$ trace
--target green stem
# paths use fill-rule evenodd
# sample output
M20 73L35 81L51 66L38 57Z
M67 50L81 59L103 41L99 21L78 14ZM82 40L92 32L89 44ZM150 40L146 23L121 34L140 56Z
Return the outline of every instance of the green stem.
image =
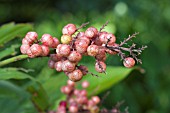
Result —
M10 63L24 59L28 58L28 56L26 55L19 55L14 57L1 61L0 62L0 67L6 65Z

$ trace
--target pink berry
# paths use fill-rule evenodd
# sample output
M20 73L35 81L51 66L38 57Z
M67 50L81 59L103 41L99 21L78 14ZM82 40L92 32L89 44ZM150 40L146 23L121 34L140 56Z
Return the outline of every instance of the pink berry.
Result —
M102 33L99 35L99 37L100 41L104 44L113 45L115 43L116 39L116 38L113 34L109 33L104 33L106 32Z
M22 46L21 44L20 50L22 54L27 54L27 50L31 47L28 45L23 44Z
M97 61L95 65L95 68L97 72L101 73L105 72L106 68L106 64L102 61Z
M28 49L26 54L27 54L29 58L32 58L37 57L33 54L32 53L32 52L30 48Z
M77 34L77 38L80 38L86 35L85 34L84 32L80 32Z
M100 46L98 54L95 56L96 59L101 61L105 61L106 59L106 49L101 47Z
M54 61L58 61L62 60L63 57L57 54L50 54L50 59Z
M98 32L98 30L94 27L90 27L85 31L85 35L89 38L91 39L92 38L97 36Z
M78 62L82 59L82 55L78 52L77 51L73 51L69 54L68 59L69 61L74 62Z
M33 43L36 39L37 41L38 35L36 32L28 32L25 37L25 38L29 43Z
M51 60L48 61L48 66L52 69L54 69L55 61Z
M101 46L103 44L100 40L99 37L97 37L93 39L94 44L98 46Z
M77 67L79 68L77 69L80 69L82 71L83 75L86 75L88 72L88 68L86 66L82 65L81 65Z
M76 31L76 25L69 23L71 24L68 24L65 26L64 27L62 30L63 35L64 34L71 35L75 33Z
M53 48L57 48L57 47L60 43L58 39L55 37L53 38L53 42L51 46L49 47Z
M65 101L61 101L59 104L59 106L63 106L66 107L67 106L67 102Z
M78 111L78 106L74 105L70 105L69 108L69 112L72 113L77 113Z
M47 56L48 55L50 51L49 47L45 46L46 45L41 45L42 51L41 56Z
M75 41L75 47L76 51L80 53L81 54L82 54L86 53L88 45L88 44L85 40L81 39L79 39Z
M70 94L73 89L73 88L69 86L66 86L62 87L61 91L62 89L62 93L66 94Z
M86 42L88 45L90 43L90 39L88 38L89 37L83 36L76 39L82 40Z
M75 63L70 62L69 60L65 60L64 62L63 60L62 67L63 72L64 71L71 72L75 70Z
M43 51L42 52L42 47L41 46L37 44L33 44L30 48L31 51L34 56L40 56L41 55Z
M97 96L93 96L92 99L95 103L95 104L99 104L100 102L100 98Z
M75 82L71 81L72 80L67 80L67 85L71 87L74 87L75 86Z
M25 45L31 45L33 43L31 42L30 42L25 38L22 39L22 44Z
M57 61L59 62L55 62L54 66L56 70L56 71L61 72L62 70L62 61Z
M50 47L51 47L54 41L52 36L49 34L45 34L43 35L42 36L41 41L43 45Z
M113 51L109 49L106 49L106 52L111 55L115 55L121 50L116 49L116 51ZM118 47L120 45L115 43L111 46L114 47Z
M134 66L135 64L135 60L133 58L129 57L128 57L124 59L123 63L125 67L130 68Z
M69 79L72 81L76 82L82 79L83 75L81 71L78 69L77 69L72 72L68 74Z
M85 90L81 90L79 95L82 96L87 96L87 91Z
M96 45L90 45L89 47L88 45L87 52L89 56L96 56L97 55L99 51L99 47Z
M62 56L67 57L70 53L70 45L64 44L59 44L57 47L56 52L57 54Z
M82 85L83 88L85 88L89 87L89 82L87 81L83 81L81 85Z

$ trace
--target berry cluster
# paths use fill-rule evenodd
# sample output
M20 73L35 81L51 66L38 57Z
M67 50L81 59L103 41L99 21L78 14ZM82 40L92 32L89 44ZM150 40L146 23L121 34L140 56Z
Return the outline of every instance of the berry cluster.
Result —
M136 33L129 37L119 44L115 43L116 42L116 38L114 34L106 32L107 31L102 31L104 28L108 23L108 22L105 24L98 30L94 27L90 27L85 30L85 32L79 32L78 30L87 25L88 23L83 24L78 28L73 24L68 24L62 28L61 44L57 38L53 38L50 34L44 34L40 40L37 40L37 36L38 36L36 32L28 32L25 37L22 41L22 45L20 49L22 54L26 54L31 58L44 56L48 56L51 58L48 62L49 67L59 72L63 72L67 75L69 79L75 82L81 80L83 76L89 73L87 67L82 65L78 66L78 62L82 59L83 55L86 55L94 57L96 59L95 68L97 72L101 73L105 73L106 69L106 65L105 62L106 58L106 54L114 55L116 54L120 56L123 61L124 66L130 68L134 66L135 64L135 60L138 62L142 63L140 59L136 58L146 47L145 45L141 48L136 49L136 44L134 44L128 48L122 46L127 43L126 42L130 40L138 34ZM50 48L55 48L57 52L53 53L50 53ZM129 52L131 57L127 56L123 51Z
M88 81L83 81L81 84L82 88L81 90L76 88L76 83L70 80L68 80L66 86L62 86L61 88L61 92L66 95L66 100L64 100L60 101L58 106L56 110L57 111L48 111L48 113L128 113L128 108L125 109L125 112L121 112L120 110L120 106L122 105L124 101L120 102L117 103L113 108L109 110L110 109L102 108L101 110L100 106L103 101L106 97L108 94L107 92L106 95L101 99L97 96L93 96L90 98L88 98L87 93L86 87L87 89L90 85Z
M81 82L83 83L81 84L83 89L81 90L76 89L75 87L75 83L69 80L67 81L67 85L62 87L61 90L61 92L67 95L67 99L66 101L62 101L60 102L56 113L67 113L67 112L71 113L86 112L90 111L90 113L98 113L99 111L99 107L97 106L100 102L100 98L97 96L93 96L89 99L88 100L87 93L87 92L85 88L87 88L89 86L89 82L85 81Z

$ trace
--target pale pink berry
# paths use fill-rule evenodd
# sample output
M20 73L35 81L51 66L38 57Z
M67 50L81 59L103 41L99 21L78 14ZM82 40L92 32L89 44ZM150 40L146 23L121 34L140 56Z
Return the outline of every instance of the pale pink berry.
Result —
M91 99L96 103L94 104L99 104L100 102L100 98L97 96L93 96Z
M56 52L58 55L66 57L69 55L71 50L70 49L70 45L64 44L59 44L57 47Z
M78 62L82 59L82 55L78 52L76 51L71 51L71 52L68 57L67 57L69 61L74 62Z
M71 87L74 87L75 86L75 82L71 81L72 80L67 80L67 85Z
M72 81L76 82L82 79L83 75L81 71L78 69L77 69L72 72L68 74L69 79Z
M81 105L84 104L86 104L88 102L88 98L85 96L78 96L76 99L77 103Z
M86 53L88 45L88 43L83 39L79 39L75 41L75 47L76 51L80 53L81 54L82 54Z
M103 44L100 40L99 37L97 37L93 39L94 44L100 46Z
M75 89L73 93L74 93L75 96L78 96L80 94L80 90L76 89Z
M78 106L74 105L70 105L69 108L69 112L72 113L77 113L78 111Z
M27 50L31 47L29 45L23 44L22 46L21 44L20 50L22 54L27 54Z
M114 49L117 51L113 51L109 49L105 49L108 54L112 55L116 55L120 50L118 49ZM118 47L120 45L115 43L111 46L114 47Z
M87 91L85 90L81 90L79 95L82 96L87 96Z
M71 24L68 24L65 26L64 27L62 30L63 35L64 34L71 35L75 33L77 29L76 26L76 25L69 23Z
M28 49L26 54L27 54L29 58L32 58L37 57L33 54L32 53L32 52L30 48Z
M55 63L55 61L51 60L48 61L48 66L52 69L54 69Z
M85 88L89 87L89 82L87 81L83 81L81 85L82 85L83 88Z
M25 45L31 45L33 43L31 42L30 42L25 38L22 39L22 44Z
M100 47L99 50L98 54L95 56L96 59L101 61L105 61L106 59L106 49L104 47Z
M28 32L25 37L25 38L29 43L33 43L36 39L37 41L38 35L36 32Z
M54 66L56 70L56 71L61 72L62 70L62 61L57 61L59 62L55 62Z
M57 48L57 47L60 43L58 39L59 38L54 37L53 40L52 46L51 44L50 47L52 48Z
M87 44L90 44L90 39L88 37L84 36L78 38L77 39L85 41Z
M46 45L41 45L42 51L41 56L47 56L48 55L50 51L49 47L45 46Z
M69 44L72 40L72 36L68 35L62 35L61 39L61 43L64 44Z
M65 94L70 94L73 88L69 86L64 86L61 88L61 92Z
M89 99L87 103L88 109L89 109L96 105L94 101L90 99L90 101Z
M87 52L89 56L96 56L97 55L99 51L99 47L96 45L90 45L89 47L88 45Z
M135 64L135 60L133 58L129 57L128 57L124 59L123 63L125 67L130 68L134 66Z
M98 32L98 30L94 27L90 27L85 31L85 35L89 38L91 39L92 38L97 36Z
M53 41L54 41L52 36L49 34L46 34L42 35L41 41L43 45L51 47L53 43Z
M71 72L75 70L75 63L70 62L69 60L65 60L64 62L63 60L62 67L63 72L64 71Z
M109 33L104 33L106 32L102 33L99 35L99 37L100 41L104 44L113 45L115 43L116 39L116 38L113 34Z
M97 72L101 73L105 72L106 68L106 64L102 61L97 61L95 65L95 68Z
M43 51L42 52L42 47L41 46L37 44L33 44L30 48L31 51L34 56L40 56L41 55Z

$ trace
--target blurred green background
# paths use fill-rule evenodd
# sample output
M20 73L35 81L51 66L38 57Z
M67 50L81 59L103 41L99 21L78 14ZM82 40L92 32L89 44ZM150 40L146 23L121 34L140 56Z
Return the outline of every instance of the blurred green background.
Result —
M34 30L38 32L40 37L43 33L49 33L56 37L60 37L61 33L62 27L68 23L75 23L76 25L80 25L85 22L90 22L90 26L94 26L99 28L109 19L109 24L105 29L106 31L114 33L117 38L117 43L118 43L130 34L132 34L135 32L141 32L134 41L139 45L147 45L148 47L143 53L140 57L143 61L143 65L137 65L141 67L146 71L142 74L138 71L133 71L126 79L104 92L99 94L101 97L105 95L108 90L110 93L106 99L103 104L104 107L111 108L119 101L125 100L124 107L129 106L129 113L170 113L170 62L169 57L170 59L170 0L154 0L156 1L148 0L98 0L94 1L90 0L32 0L0 0L0 25L10 22L23 23L31 23L35 26ZM27 61L22 62L22 67L34 69L37 71L30 73L33 75L35 75L44 68L48 68L43 65L46 65L47 59L43 60L44 61L35 59L30 61L29 66ZM116 56L109 56L107 61L107 65L113 66L121 66L120 58ZM19 62L13 63L7 66L20 66L21 61ZM14 43L20 41L22 39L17 39L12 42ZM18 81L18 84L22 84L22 82Z

